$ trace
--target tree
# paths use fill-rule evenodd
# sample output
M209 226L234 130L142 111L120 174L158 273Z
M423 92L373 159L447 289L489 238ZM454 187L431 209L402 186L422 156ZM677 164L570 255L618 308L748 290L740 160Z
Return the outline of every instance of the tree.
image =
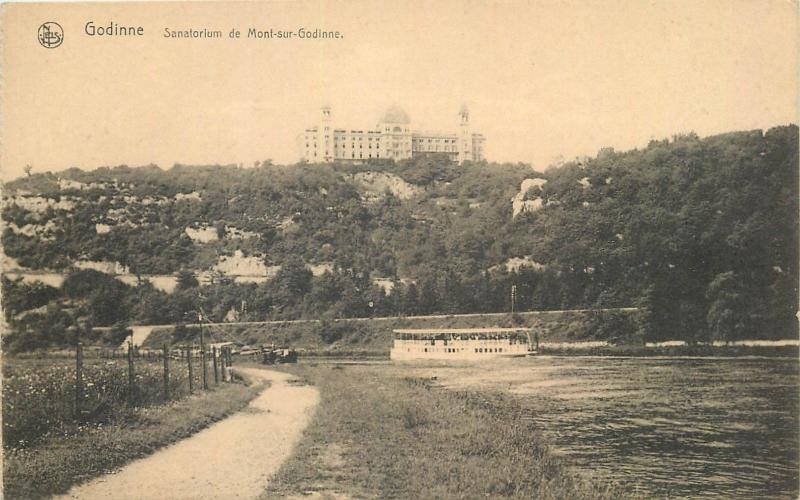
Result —
M15 280L11 280L4 276L2 278L2 307L6 315L6 319L10 321L16 315L22 312L41 307L60 296L58 289L39 282L30 283L30 284L24 282L21 277Z
M728 341L744 338L749 330L749 313L744 294L743 285L734 272L729 271L717 275L708 287L707 295L710 305L707 315L707 321L712 339Z
M184 269L179 271L177 277L176 290L187 290L199 287L199 282L192 271Z
M296 257L290 257L285 261L276 275L273 284L273 288L274 292L273 299L275 305L278 309L294 317L298 312L293 310L297 305L302 303L305 296L311 289L312 279L313 276L310 270L306 268L302 260Z
M415 315L420 313L419 296L416 283L411 281L405 289L402 302L403 306L400 312L404 315Z
M436 276L428 275L422 278L420 287L417 311L421 314L430 314L435 312L439 312L439 298L436 292Z

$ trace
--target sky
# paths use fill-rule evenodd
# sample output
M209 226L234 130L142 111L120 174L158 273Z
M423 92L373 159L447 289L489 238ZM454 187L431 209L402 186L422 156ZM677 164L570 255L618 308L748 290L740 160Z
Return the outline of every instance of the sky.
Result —
M648 141L692 131L704 136L734 130L762 128L798 122L798 4L784 0L666 1L414 1L314 1L92 4L4 4L0 7L3 38L0 98L0 176L4 181L23 175L26 163L36 172L118 165L245 164L268 159L281 164L299 160L298 134L316 123L321 105L330 105L335 126L362 129L375 126L383 110L397 104L411 115L412 129L456 131L460 105L468 104L474 130L486 135L485 153L489 161L530 163L540 170L557 160L595 154L603 146L623 150L647 145ZM342 40L247 39L248 28L295 31L300 28L341 31ZM142 37L90 37L83 30L87 23L143 26ZM64 29L64 42L58 48L44 49L36 39L40 24L56 20ZM172 39L162 37L164 29L221 29L223 39ZM239 40L227 37L232 28L241 30Z

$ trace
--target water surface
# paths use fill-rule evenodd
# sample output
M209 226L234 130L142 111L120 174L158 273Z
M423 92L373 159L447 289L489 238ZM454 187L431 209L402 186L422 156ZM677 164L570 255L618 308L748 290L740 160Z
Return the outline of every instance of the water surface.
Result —
M420 374L437 376L440 383L452 388L501 390L515 395L527 410L526 417L537 423L557 452L566 455L580 473L616 482L646 497L737 498L798 498L798 392L800 388L800 361L793 359L732 358L672 358L540 357L453 366L438 365L412 368Z

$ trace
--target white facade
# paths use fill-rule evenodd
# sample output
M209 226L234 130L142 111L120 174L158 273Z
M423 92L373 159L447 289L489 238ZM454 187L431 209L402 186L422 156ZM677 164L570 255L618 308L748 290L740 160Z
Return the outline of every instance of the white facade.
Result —
M435 360L477 360L504 357L519 357L528 355L534 352L534 348L531 344L529 329L520 328L480 328L478 329L455 329L395 330L393 344L390 353L390 359L394 361Z
M463 106L460 112L460 123L458 133L422 132L412 131L409 116L401 109L396 107L388 108L373 130L359 130L336 128L332 123L330 107L322 107L320 121L315 127L307 129L299 138L302 159L310 163L342 161L347 162L363 162L373 159L389 159L400 160L431 153L447 154L451 160L458 162L483 160L483 147L485 139L482 135L471 131L468 110Z

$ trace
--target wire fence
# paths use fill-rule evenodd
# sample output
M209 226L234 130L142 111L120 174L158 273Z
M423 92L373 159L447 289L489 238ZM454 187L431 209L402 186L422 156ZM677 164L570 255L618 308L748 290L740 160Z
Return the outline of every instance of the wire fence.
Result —
M174 348L166 346L157 351L143 351L129 344L127 349L92 351L86 358L83 345L79 344L74 350L71 358L13 360L4 367L3 390L3 447L25 447L52 434L68 432L85 425L102 425L130 412L131 409L163 404L232 380L232 353L230 347L199 349L190 345Z

